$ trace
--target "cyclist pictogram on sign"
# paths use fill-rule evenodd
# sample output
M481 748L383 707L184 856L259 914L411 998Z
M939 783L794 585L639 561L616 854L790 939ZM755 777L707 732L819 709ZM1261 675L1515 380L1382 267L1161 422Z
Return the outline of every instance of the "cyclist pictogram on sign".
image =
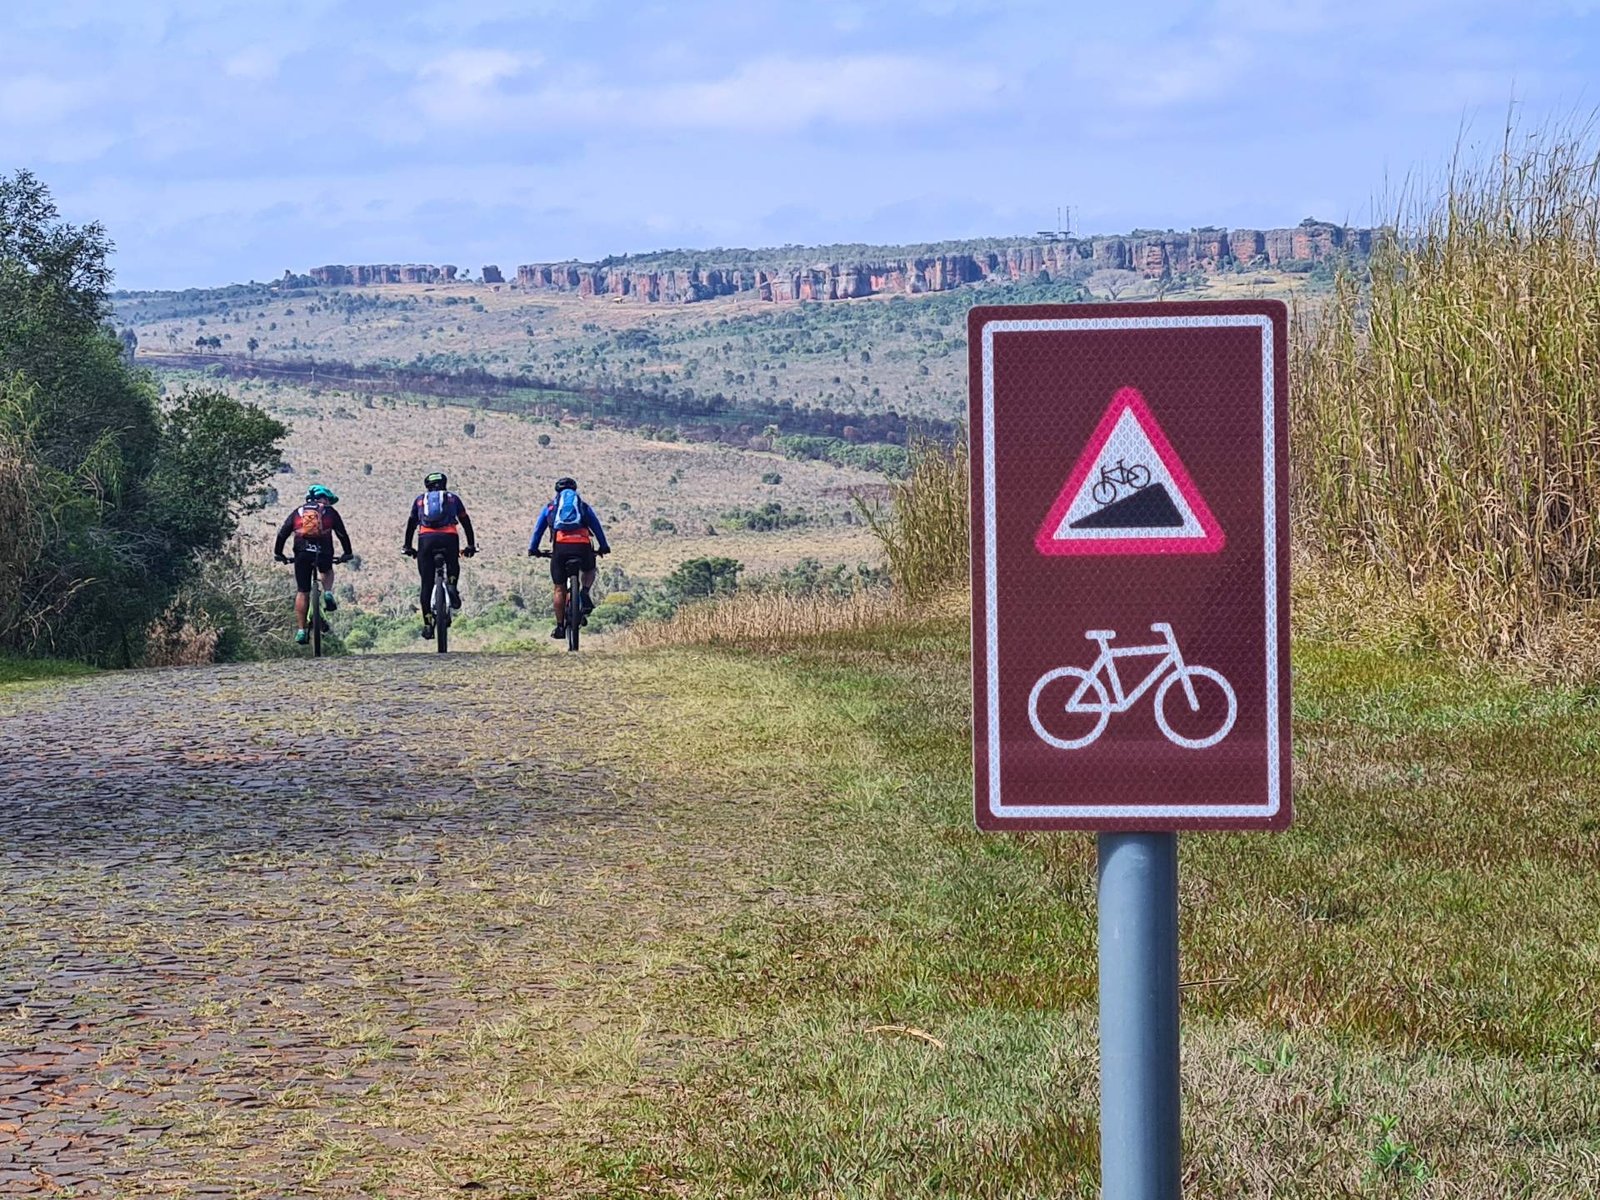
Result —
M1089 630L1083 636L1099 645L1099 656L1089 669L1059 666L1041 676L1029 694L1029 720L1036 734L1048 744L1061 750L1075 750L1093 743L1104 731L1112 714L1127 712L1160 680L1153 702L1156 725L1171 743L1189 749L1206 749L1224 740L1237 719L1237 699L1233 688L1217 670L1184 662L1171 623L1157 622L1150 629L1164 639L1157 645L1111 647L1116 635L1114 630ZM1116 660L1137 656L1156 657L1156 665L1130 690L1125 689ZM1059 702L1042 701L1051 685L1060 682L1065 695ZM1184 730L1185 711L1199 727Z
M1035 546L1043 555L1219 553L1226 542L1222 530L1138 388L1124 387L1117 391L1036 535Z

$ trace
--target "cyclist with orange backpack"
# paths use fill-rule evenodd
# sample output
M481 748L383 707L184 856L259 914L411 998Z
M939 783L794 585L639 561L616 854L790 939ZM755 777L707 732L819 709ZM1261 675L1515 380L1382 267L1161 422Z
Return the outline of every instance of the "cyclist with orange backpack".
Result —
M351 544L342 518L335 507L339 499L328 487L318 484L309 488L303 503L288 515L278 530L274 547L274 558L281 563L291 561L283 552L286 541L293 535L293 557L297 592L295 608L297 620L296 642L303 645L308 641L308 612L313 572L320 573L323 592L323 605L329 612L338 608L334 593L334 564L349 561L353 556ZM336 534L344 551L337 559L333 553L333 541Z
M609 555L610 548L599 519L593 509L578 496L576 480L564 476L555 482L555 497L542 508L529 543L528 555L533 557L550 556L556 623L551 636L558 639L567 636L563 620L567 599L566 581L570 564L575 562L581 573L579 603L582 613L586 615L595 608L589 592L596 578L596 555ZM547 528L551 534L552 549L548 552L540 550L540 542Z
M423 479L425 491L413 500L404 535L403 554L417 558L421 583L420 598L424 636L433 636L434 617L430 603L437 560L445 564L448 599L452 612L460 610L461 602L458 586L460 557L471 557L476 554L475 536L471 520L459 496L447 490L447 476L441 472L431 472ZM466 534L467 546L461 549L458 527ZM415 534L417 544L414 550L412 543Z

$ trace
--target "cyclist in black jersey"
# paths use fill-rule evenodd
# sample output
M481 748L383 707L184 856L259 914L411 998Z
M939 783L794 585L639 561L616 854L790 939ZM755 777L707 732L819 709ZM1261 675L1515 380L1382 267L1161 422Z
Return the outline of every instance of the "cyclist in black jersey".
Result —
M424 478L425 491L413 501L405 530L403 552L418 559L420 582L420 602L424 634L431 637L434 621L430 600L436 561L442 558L446 568L447 588L451 609L455 611L462 607L458 585L460 556L471 557L476 553L474 529L464 505L458 496L447 490L447 476L441 472L432 472ZM467 546L461 549L459 534L465 531ZM417 543L415 550L411 545L415 534Z
M326 610L333 611L338 608L334 592L334 564L349 561L353 556L351 543L342 518L335 507L339 498L327 487L319 484L310 487L302 504L292 511L279 528L274 545L274 557L280 562L289 562L290 558L283 553L285 544L293 534L293 558L296 582L296 642L304 645L308 640L308 608L314 574L319 574L324 593L322 603ZM341 541L343 554L336 558L332 551L335 535Z

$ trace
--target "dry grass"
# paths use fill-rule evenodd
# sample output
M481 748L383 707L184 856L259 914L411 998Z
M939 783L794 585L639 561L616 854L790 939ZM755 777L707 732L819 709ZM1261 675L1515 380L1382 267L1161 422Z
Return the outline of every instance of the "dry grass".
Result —
M970 551L968 451L964 442L949 446L924 441L911 447L909 474L892 487L890 514L860 502L859 508L881 545L895 586L908 601L923 602L954 584L965 584Z
M674 645L751 645L806 641L825 634L863 633L879 627L903 611L897 596L884 588L860 589L845 597L801 596L775 592L744 591L682 608L666 621L644 623L627 629L621 643L632 650Z
M1600 150L1586 127L1519 138L1509 130L1501 153L1487 164L1455 163L1441 198L1411 203L1396 223L1403 233L1380 248L1372 260L1370 288L1347 276L1319 315L1299 317L1294 351L1293 452L1296 512L1302 537L1338 559L1378 573L1391 590L1448 597L1453 618L1438 632L1455 649L1479 656L1524 652L1551 641L1551 626L1600 598L1600 414L1595 381L1600 375Z
M10 581L27 578L29 570L37 560L43 546L43 518L35 501L38 485L37 473L20 445L9 437L0 434L0 527L8 531L0 547L0 576ZM0 637L10 633L21 617L20 598L9 585L0 599Z

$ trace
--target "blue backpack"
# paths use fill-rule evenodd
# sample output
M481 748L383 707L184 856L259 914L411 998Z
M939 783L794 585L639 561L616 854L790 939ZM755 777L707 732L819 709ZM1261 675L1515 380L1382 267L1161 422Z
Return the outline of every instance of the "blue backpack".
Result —
M557 532L567 532L585 528L582 503L575 489L568 488L562 490L556 498L551 527Z
M454 523L455 516L454 507L449 501L450 493L440 489L426 492L423 496L419 524L426 529L444 528Z

